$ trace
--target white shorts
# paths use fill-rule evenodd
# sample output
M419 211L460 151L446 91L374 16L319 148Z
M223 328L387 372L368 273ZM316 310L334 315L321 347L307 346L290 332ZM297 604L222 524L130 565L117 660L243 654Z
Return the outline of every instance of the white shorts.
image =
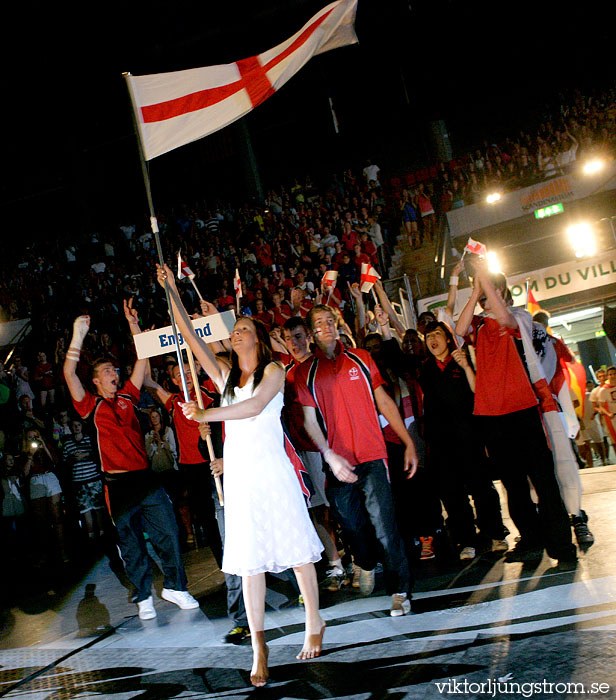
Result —
M51 497L62 493L61 487L56 475L51 472L47 472L42 474L32 476L30 480L30 499L33 500L47 497Z
M310 508L316 507L322 505L330 506L325 494L325 487L326 477L323 468L322 460L320 452L299 451L299 455L308 472L313 486L314 492L310 500Z

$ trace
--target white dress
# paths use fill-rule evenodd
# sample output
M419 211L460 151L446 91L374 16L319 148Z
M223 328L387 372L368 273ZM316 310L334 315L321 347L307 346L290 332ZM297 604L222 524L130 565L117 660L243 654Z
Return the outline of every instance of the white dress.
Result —
M312 524L296 473L285 451L284 438L280 417L283 404L283 394L278 392L260 414L251 418L225 421L224 465L225 537L222 571L229 574L251 575L267 572L277 572L320 560L323 547ZM244 387L236 388L233 403L251 398L253 385L252 378ZM229 403L223 398L223 405Z

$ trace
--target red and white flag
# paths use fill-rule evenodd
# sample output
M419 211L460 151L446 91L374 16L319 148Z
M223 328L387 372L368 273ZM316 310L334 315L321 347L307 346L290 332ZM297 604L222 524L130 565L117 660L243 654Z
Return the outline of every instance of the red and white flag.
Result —
M338 271L332 270L328 270L324 275L322 279L321 284L322 288L329 288L331 291L335 288L337 280L338 275Z
M370 292L373 287L375 282L379 279L381 279L374 267L367 263L362 263L361 268L360 285L361 292L366 293Z
M279 45L256 56L245 58L233 63L159 74L136 76L126 75L138 123L145 159L149 160L221 129L245 115L272 95L314 56L330 50L357 42L354 26L357 0L337 0L324 8L313 17L295 34Z
M470 236L464 250L469 253L478 255L479 256L486 256L487 252L487 247L483 244L479 242L474 240Z
M237 300L243 296L240 275L237 267L234 278L234 287L235 293Z
M191 269L182 259L181 254L181 250L178 253L178 269L177 276L179 280L187 278L194 281L195 273Z

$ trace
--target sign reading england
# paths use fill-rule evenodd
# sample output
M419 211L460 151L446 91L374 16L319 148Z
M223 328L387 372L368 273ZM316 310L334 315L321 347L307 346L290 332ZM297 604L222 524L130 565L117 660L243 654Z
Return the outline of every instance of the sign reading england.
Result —
M143 359L176 351L176 339L171 326L167 327L144 332L133 336L138 358ZM229 337L235 323L235 315L233 311L224 311L226 312L192 320L192 324L198 336L208 343L222 340ZM178 332L179 340L179 348L183 347L185 342L182 334Z

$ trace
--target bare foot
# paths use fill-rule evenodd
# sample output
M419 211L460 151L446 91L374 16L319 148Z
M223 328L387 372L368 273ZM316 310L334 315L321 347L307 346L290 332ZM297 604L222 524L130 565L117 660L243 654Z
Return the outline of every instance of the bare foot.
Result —
M257 687L261 687L265 686L269 677L268 662L268 657L269 651L265 642L264 631L254 633L253 638L253 665L251 670L250 679L253 686Z
M320 656L322 649L323 638L326 627L325 622L321 621L322 623L321 630L317 633L309 633L307 628L306 632L304 644L302 649L296 658L299 660L303 660L312 659Z

